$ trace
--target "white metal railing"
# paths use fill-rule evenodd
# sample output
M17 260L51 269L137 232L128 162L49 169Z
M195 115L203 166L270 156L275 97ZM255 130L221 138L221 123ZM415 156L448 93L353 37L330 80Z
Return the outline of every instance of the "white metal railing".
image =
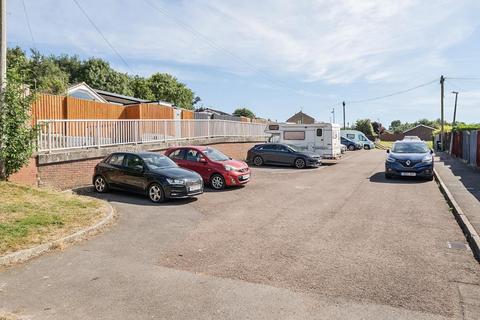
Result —
M201 138L226 137L251 137L266 138L265 132L266 124L221 120L200 119L188 120L176 120L165 119L158 120L56 120L37 120L39 129L37 143L38 152L49 152L59 150L63 150L110 146L126 144L161 142Z

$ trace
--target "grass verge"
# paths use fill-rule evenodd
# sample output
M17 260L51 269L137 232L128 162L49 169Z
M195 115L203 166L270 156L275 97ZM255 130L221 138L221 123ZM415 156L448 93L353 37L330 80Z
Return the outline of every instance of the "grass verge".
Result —
M26 248L57 239L70 234L92 224L106 214L104 203L98 200L66 193L20 185L8 182L0 182L0 255Z

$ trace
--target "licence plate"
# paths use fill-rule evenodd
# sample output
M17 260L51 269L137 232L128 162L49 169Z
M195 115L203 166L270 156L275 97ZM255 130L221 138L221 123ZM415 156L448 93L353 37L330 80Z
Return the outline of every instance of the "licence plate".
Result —
M246 180L250 178L250 174L245 174L247 175L243 175L242 178L244 180Z
M193 185L189 187L189 191L196 191L201 189L202 187L202 185L200 184L195 184L197 185Z
M401 176L416 176L416 173L414 172L401 172Z

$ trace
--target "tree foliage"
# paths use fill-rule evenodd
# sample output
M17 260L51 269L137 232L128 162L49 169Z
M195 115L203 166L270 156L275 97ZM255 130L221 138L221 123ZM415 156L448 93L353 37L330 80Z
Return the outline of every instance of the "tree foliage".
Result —
M256 117L254 113L250 110L247 108L237 108L233 113L234 116L241 116L246 117L252 119L253 119Z
M0 97L1 101L0 106L0 179L5 180L12 174L16 172L27 163L32 154L34 147L33 143L36 133L36 129L30 124L30 111L31 105L34 99L34 94L28 94L20 75L19 70L13 68L8 70L7 75L7 85Z
M372 125L374 133L378 134L378 135L383 133L386 130L380 122L375 121L371 123L373 124Z
M357 130L363 132L366 136L370 137L374 135L373 127L370 119L359 119L358 121L357 119L355 126L355 130Z
M84 82L93 88L148 100L162 100L170 102L181 108L192 109L194 105L201 100L193 91L170 74L164 73L156 73L149 77L143 77L136 75L131 75L114 70L107 61L97 58L91 58L84 60L75 55L71 56L65 54L57 56L52 55L47 57L35 50L31 50L31 55L27 56L21 48L8 48L8 69L15 68L23 82L36 89L40 92L55 94L65 94L68 85Z

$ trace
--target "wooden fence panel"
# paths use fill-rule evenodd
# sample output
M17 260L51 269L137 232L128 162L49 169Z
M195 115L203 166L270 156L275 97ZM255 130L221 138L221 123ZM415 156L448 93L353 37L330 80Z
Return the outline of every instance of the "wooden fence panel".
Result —
M189 110L182 110L182 119L194 119L194 112Z
M117 105L108 103L104 103L88 100L80 99L72 97L66 97L66 107L67 111L66 112L67 119L125 119L125 107L122 105Z
M66 102L64 96L58 96L54 95L40 94L37 98L33 103L31 108L32 122L35 124L37 120L48 119L66 119Z
M173 112L173 108L168 106L165 106L157 104L140 104L140 110L139 119L173 119L174 117Z

